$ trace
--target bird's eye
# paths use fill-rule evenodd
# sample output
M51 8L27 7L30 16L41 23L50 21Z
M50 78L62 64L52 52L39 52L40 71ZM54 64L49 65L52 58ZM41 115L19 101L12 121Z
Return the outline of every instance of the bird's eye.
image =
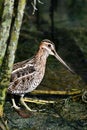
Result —
M48 45L49 49L51 46L49 43Z

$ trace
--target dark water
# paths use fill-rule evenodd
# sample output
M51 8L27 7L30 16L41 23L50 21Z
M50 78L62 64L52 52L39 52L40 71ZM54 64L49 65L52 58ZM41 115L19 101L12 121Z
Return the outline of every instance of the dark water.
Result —
M80 101L73 101L69 98L64 98L66 99L60 99L62 100L58 101L54 104L48 105L32 105L30 104L31 108L33 106L33 109L45 109L44 111L40 112L38 112L30 114L28 118L24 118L18 115L18 113L13 109L9 103L6 103L6 114L8 121L8 122L10 129L17 130L46 130L44 129L49 130L77 130L75 129L82 130L86 130L87 128L87 108L86 104L85 104Z

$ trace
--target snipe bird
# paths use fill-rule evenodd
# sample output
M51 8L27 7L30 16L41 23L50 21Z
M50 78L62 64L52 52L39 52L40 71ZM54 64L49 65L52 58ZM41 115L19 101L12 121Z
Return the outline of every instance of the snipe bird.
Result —
M20 95L20 100L22 104L23 105L25 106L27 110L32 111L24 101L23 98L25 94L30 92L34 90L41 82L43 78L45 73L46 63L48 56L51 55L55 56L57 60L58 60L64 65L71 71L72 71L69 67L60 57L57 53L55 49L55 46L53 42L47 39L46 39L42 41L41 41L38 52L36 54L32 59L30 59L14 64L13 70L11 76L10 84L8 88L8 93L11 93L13 95ZM20 109L21 108L17 106L15 102L14 98L12 98L13 107L16 109Z

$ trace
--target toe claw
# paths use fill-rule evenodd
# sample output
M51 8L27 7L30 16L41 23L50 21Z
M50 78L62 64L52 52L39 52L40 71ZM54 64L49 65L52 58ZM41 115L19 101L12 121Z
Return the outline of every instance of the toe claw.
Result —
M40 109L42 110L38 110L41 112L47 110L45 109Z

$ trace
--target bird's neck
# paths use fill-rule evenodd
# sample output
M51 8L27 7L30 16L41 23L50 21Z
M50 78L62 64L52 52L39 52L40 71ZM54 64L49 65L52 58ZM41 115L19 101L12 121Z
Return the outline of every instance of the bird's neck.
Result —
M47 59L49 55L47 51L44 49L39 49L39 50L36 55L35 58L36 56L37 63L38 61L44 65L46 64Z

